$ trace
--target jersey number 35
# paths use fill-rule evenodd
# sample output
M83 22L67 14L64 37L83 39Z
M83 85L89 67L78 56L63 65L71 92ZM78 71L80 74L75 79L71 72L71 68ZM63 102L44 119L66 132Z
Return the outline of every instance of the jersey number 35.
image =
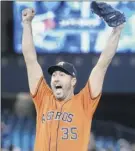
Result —
M78 136L77 135L77 128L76 127L72 127L70 128L61 128L61 129L63 132L62 139L67 140L67 139L72 140L76 140Z

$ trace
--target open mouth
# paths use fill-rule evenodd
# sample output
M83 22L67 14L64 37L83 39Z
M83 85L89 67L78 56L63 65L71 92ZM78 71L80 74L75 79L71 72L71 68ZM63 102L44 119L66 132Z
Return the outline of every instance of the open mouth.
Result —
M61 86L56 86L56 89L61 89L63 87Z
M55 85L55 91L57 95L60 95L62 92L62 86L61 85L57 85L56 87Z

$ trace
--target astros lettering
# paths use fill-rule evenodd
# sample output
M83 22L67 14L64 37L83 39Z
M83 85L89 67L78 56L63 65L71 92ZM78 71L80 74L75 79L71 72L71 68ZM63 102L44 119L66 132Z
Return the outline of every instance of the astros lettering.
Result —
M47 121L54 120L61 120L65 122L72 122L72 120L74 115L70 113L66 112L51 111L46 112L48 113L42 115L42 123L43 123Z

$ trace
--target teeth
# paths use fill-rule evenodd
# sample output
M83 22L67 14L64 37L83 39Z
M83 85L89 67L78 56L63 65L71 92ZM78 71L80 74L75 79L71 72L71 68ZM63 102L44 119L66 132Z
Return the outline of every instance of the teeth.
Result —
M54 85L57 87L62 86L60 85Z

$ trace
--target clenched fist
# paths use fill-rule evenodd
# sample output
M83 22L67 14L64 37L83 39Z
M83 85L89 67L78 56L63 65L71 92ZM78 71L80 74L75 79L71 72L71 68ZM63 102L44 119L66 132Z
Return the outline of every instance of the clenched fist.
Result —
M28 22L30 23L35 15L35 13L34 9L30 8L26 8L28 9L24 9L22 12L22 20L23 24L25 22L29 23Z

